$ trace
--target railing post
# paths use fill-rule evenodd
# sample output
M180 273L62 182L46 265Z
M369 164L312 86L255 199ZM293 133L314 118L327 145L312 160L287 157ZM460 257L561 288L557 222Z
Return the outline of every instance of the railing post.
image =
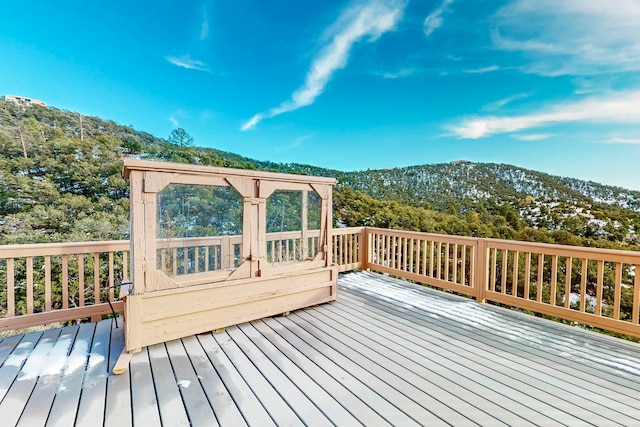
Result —
M359 255L361 267L361 270L368 270L369 261L371 244L370 243L371 234L367 227L363 227L360 236L360 242Z
M487 261L488 263L487 254L488 249L487 247L487 243L485 239L478 239L475 248L475 253L473 259L475 265L474 278L474 283L472 284L475 290L475 300L482 303L486 302L487 273Z

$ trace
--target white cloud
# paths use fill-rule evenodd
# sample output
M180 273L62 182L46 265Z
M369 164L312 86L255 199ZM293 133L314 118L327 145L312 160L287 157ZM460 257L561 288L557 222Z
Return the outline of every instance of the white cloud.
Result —
M405 1L391 0L374 0L364 3L359 3L343 11L334 24L329 27L324 36L328 41L313 60L305 78L305 83L293 93L290 100L286 101L266 112L256 114L241 126L241 130L245 131L254 127L263 119L269 118L307 106L312 104L321 93L335 72L345 67L348 61L351 48L355 43L365 39L369 42L375 41L383 34L394 29L396 24L401 19L405 5Z
M469 69L465 70L466 73L475 74L480 74L497 71L501 69L498 65L493 65L489 66L475 69Z
M555 135L551 134L513 134L512 137L519 140L524 141L537 141L547 139Z
M192 59L189 55L184 55L179 57L171 56L164 57L168 62L179 67L201 71L210 72L210 70L207 65L203 62L199 60Z
M169 115L169 120L174 127L178 127L180 124L179 120L174 116L172 114L170 117Z
M519 93L499 100L489 104L483 107L483 110L489 111L499 109L511 103L531 96L531 93Z
M434 31L442 26L443 22L442 16L447 10L447 6L453 3L453 0L444 0L438 8L437 8L427 16L424 22L424 32L426 36L430 36Z
M610 72L640 71L640 2L636 0L617 0L613 2L609 0L515 0L498 10L493 19L495 26L492 35L494 46L501 50L523 53L527 61L523 71L549 76L568 75L591 75Z
M629 91L612 93L606 96L588 98L575 102L560 104L544 108L540 111L526 115L514 116L489 116L463 119L459 125L454 126L449 129L461 138L470 139L477 139L496 134L516 132L528 129L537 128L560 123L619 123L635 124L640 123L640 91Z
M290 149L296 148L300 146L304 141L310 139L314 135L305 135L295 139L292 143L286 146L276 147L275 150L277 152Z
M205 16L202 22L201 27L200 36L200 40L205 40L208 38L209 34L209 22L207 17Z
M415 68L406 68L400 70L396 72L388 72L380 73L379 75L387 79L395 79L403 77L406 77L414 74L419 71Z
M608 144L625 144L640 145L640 138L628 138L616 136L612 137L604 142Z

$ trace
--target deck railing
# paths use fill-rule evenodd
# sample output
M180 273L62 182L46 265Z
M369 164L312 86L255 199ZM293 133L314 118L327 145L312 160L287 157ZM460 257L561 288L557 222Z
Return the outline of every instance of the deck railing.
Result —
M623 251L442 235L363 227L332 229L332 259L338 270L370 269L470 296L479 301L490 301L634 336L640 337L640 265L640 252ZM123 309L116 290L113 286L128 277L128 241L0 246L0 330L4 330L88 317L97 318L110 312L107 297L117 312ZM231 265L237 236L230 236L218 241L172 241L177 270L186 265L194 272ZM305 246L297 233L272 233L267 238L268 252L272 262L298 258L303 250L314 251L317 237L311 233Z
M124 241L12 245L0 246L0 331L84 318L100 319L102 315L111 313L110 301L115 311L122 311L122 302L117 300L117 289L113 286L128 277L128 265L129 241Z
M370 228L364 229L367 257L361 268L374 270L471 296L478 301L490 301L624 334L640 337L640 252L612 250L489 239L460 237Z

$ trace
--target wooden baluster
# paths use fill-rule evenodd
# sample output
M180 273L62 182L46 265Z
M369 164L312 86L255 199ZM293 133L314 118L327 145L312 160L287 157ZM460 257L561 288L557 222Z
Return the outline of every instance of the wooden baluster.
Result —
M429 273L429 277L433 278L434 270L435 272L434 263L434 251L435 243L434 241L430 241L430 254Z
M114 301L115 293L115 287L114 289L115 281L114 259L114 255L113 251L108 253L109 275L109 299L110 301Z
M27 314L33 314L34 306L33 283L33 257L26 257L26 282Z
M189 248L187 247L183 247L183 275L189 274Z
M443 280L448 281L449 281L449 273L450 267L449 263L450 257L450 244L447 242L445 246L445 251L444 270L444 274L442 278Z
M173 276L177 276L178 264L177 266L178 250L177 248L173 248L172 251L172 274Z
M6 260L7 274L7 317L11 317L15 316L15 267L14 258L9 258ZM636 270L640 272L640 269Z
M497 280L496 272L497 266L497 248L492 248L491 251L491 273L490 277L489 290L495 292Z
M640 264L634 264L634 283L633 298L632 319L632 323L637 325L639 323L640 311Z
M511 295L515 297L517 297L518 282L519 270L519 260L520 252L518 251L514 251L513 254L513 259L512 282L512 290Z
M128 252L124 251L122 253L122 273L123 271L122 279L125 280L129 279L128 266Z
M509 251L503 248L502 253L502 267L501 274L502 272L501 283L501 292L502 294L506 294L507 272L508 259L508 255Z
M421 274L425 276L428 276L427 267L427 251L428 243L426 240L422 240L422 270Z
M544 278L543 274L544 270L544 254L540 253L538 256L538 264L537 287L537 302L542 302L544 283L543 285Z
M556 306L556 296L557 290L556 292L557 282L557 255L551 255L551 267L550 290L550 305Z
M51 256L44 256L45 270L45 304L44 311L51 311L52 307L51 298L52 300L51 277Z
M61 286L62 290L62 308L66 310L69 306L68 278L68 255L64 254L66 255L62 255L61 267L62 269L62 282Z
M467 245L462 245L461 248L461 262L460 283L463 285L467 286L471 286L468 282L467 284L466 275L466 259Z
M458 283L458 254L459 246L458 244L454 244L453 249L453 255L452 276L452 282L454 283Z
M531 252L525 252L525 271L523 297L526 301L530 299L530 293L531 271Z
M78 264L78 282L79 304L80 308L85 306L85 282L84 259L84 254L78 254L77 262Z
M565 262L565 295L564 306L566 309L570 309L571 291L571 285L572 267L573 257L566 257Z
M604 268L604 260L597 260L597 277L596 300L596 306L595 313L598 317L602 315L602 308L603 290Z
M580 311L585 313L586 309L586 298L587 276L587 270L588 266L587 259L583 257L582 262L581 276L580 299Z
M94 255L94 293L95 299L94 298L95 304L99 304L101 300L100 289L100 264L99 253L95 252Z
M436 278L438 279L442 279L442 242L438 242L437 249L437 273Z
M623 265L619 262L615 264L615 272L614 295L614 308L613 317L616 321L620 319L621 292L622 272Z
M482 300L477 300L484 302L484 289L486 289L486 284L488 268L488 260L486 254L489 251L486 248L484 240L478 240L478 248L485 248L485 256L484 265L476 265L476 258L481 255L476 253L476 246L470 246L470 256L469 279L469 286L473 288L483 288L483 296ZM479 276L476 275L476 269L477 267Z

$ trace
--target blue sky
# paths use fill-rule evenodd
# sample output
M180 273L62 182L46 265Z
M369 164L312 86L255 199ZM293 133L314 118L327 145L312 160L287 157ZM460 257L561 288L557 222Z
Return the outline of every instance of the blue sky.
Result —
M640 2L636 0L407 0L305 0L110 1L92 2L71 0L61 2L24 0L19 2L3 2L0 27L0 93L38 98L57 108L99 116L166 138L174 127L184 127L199 144L263 160L304 163L343 170L362 170L447 162L459 159L502 163L640 190Z

